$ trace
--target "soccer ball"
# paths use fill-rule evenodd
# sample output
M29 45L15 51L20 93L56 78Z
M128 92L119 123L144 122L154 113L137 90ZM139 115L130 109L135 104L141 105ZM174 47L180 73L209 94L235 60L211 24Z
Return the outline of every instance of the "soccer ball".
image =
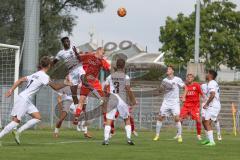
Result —
M75 114L76 112L76 107L73 102L70 106L70 109L69 110L71 114Z
M120 7L122 8L119 8L117 12L118 16L123 17L127 14L127 12L125 8L124 7Z

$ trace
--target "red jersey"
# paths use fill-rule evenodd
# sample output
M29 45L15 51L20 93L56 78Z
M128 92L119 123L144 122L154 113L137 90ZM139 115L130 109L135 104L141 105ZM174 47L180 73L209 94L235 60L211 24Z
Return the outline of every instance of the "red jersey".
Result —
M108 62L104 59L100 59L95 56L95 55L91 53L89 54L84 54L80 55L80 59L83 64L83 66L85 70L87 79L98 79L100 70L103 69L107 71L111 70L110 69L110 66Z
M203 94L200 86L201 85L196 82L191 83L193 84L187 85L186 84L187 92L185 100L185 103L198 102L200 101L200 95L204 95Z

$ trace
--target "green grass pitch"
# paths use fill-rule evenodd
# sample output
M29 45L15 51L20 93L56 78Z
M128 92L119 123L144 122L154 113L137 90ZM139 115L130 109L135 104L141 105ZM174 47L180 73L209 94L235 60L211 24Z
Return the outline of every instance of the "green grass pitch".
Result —
M110 140L110 145L106 146L101 145L103 137L103 131L93 130L94 139L84 139L83 134L73 130L63 130L60 131L60 136L57 140L52 137L52 130L30 130L22 134L21 139L22 144L18 146L14 141L12 135L8 135L2 139L2 147L0 147L0 160L125 160L129 159L134 160L205 160L240 160L240 136L235 137L229 134L223 134L223 142L217 142L216 147L211 147L201 146L197 140L194 132L185 131L183 137L183 143L179 144L171 138L175 135L175 130L164 129L161 135L160 140L156 142L152 141L154 134L153 132L139 132L139 137L133 137L136 146L127 146L125 139L125 133L121 130L117 130L116 135Z

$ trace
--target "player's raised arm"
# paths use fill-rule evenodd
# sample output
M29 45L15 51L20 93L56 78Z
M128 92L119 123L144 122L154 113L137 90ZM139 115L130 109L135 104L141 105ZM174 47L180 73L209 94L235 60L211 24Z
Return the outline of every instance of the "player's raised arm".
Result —
M24 82L28 81L27 80L27 77L23 77L21 78L14 83L13 85L8 91L5 95L7 97L11 96L15 89Z
M52 89L57 90L61 89L67 86L72 86L73 84L67 79L65 80L64 81L64 82L59 83L61 82L57 83L56 83L52 81L51 80L48 84Z

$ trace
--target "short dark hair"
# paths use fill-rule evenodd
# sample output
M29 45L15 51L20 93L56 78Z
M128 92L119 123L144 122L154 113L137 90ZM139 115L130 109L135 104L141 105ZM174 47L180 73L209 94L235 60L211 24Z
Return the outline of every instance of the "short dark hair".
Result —
M62 37L61 40L62 43L64 43L64 41L68 39L69 41L69 37L65 36L67 37Z
M208 70L208 72L211 76L212 74L213 79L215 80L217 76L217 72L213 70Z
M166 66L172 69L174 72L175 70L174 66L170 64L171 65Z
M125 60L123 59L117 59L116 64L117 69L124 69L125 67Z
M47 56L43 56L40 60L39 67L42 68L46 68L47 67L52 63L51 58Z

